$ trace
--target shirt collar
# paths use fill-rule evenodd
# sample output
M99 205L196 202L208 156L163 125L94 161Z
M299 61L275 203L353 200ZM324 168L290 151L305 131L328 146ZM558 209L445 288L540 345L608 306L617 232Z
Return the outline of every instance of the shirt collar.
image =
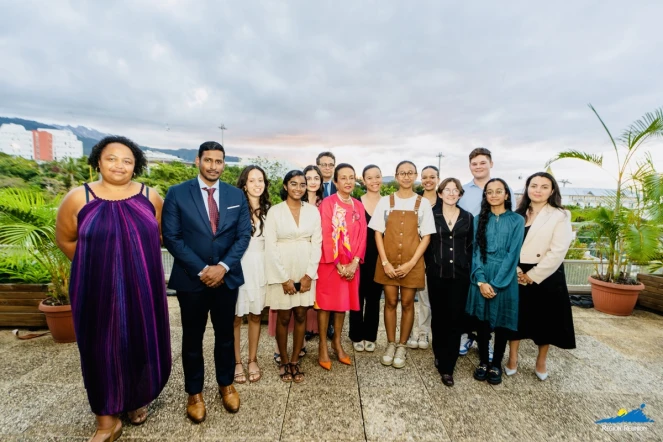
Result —
M480 187L476 185L474 181L475 180L472 180L469 182L464 186L471 187L479 188Z
M203 182L199 174L197 178L198 179L199 185L201 189L206 188L211 188L218 189L219 187L219 180L216 181L213 186L208 186L207 184Z

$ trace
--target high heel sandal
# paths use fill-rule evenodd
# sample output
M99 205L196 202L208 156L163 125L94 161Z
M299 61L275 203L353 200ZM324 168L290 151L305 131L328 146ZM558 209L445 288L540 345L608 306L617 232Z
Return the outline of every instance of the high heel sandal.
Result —
M248 378L249 382L253 383L258 382L261 378L262 376L260 367L258 365L257 357L253 359L250 359L248 362L247 369L251 363L255 363L258 367L257 371L248 371Z
M302 383L305 379L304 374L305 373L300 370L300 366L298 361L297 363L291 363L290 366L292 377L293 382L298 383Z
M143 424L146 420L148 416L148 412L147 405L136 410L127 413L130 421L132 425L138 426Z
M292 374L290 370L290 364L279 364L279 369L283 368L284 372L283 373L279 373L279 375L282 381L287 383L292 381Z
M332 346L332 348L339 362L340 362L345 365L351 366L352 365L352 361L350 357L346 355L345 357L341 357L337 349Z
M97 428L91 439L99 435L110 435L108 442L113 442L120 438L122 434L122 427L117 428L121 422L119 418L117 418L115 423L113 427L106 429L101 429Z
M235 373L234 376L234 382L238 384L244 384L247 382L246 375L243 365L241 361L238 362L236 362L236 366L241 364L242 368L242 369L241 373Z

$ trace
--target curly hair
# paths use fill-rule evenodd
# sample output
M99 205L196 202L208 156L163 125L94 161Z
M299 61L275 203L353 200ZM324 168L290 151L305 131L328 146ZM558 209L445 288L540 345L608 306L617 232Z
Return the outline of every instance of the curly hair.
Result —
M318 175L320 179L320 184L318 189L316 192L316 201L312 202L308 201L308 190L304 195L301 200L312 204L317 206L320 201L322 201L324 192L322 181L323 181L322 173L318 167L314 165L308 165L303 170L304 176L309 170L314 170Z
M482 262L486 264L487 256L487 242L486 231L490 212L491 214L491 207L487 200L486 194L486 190L489 184L495 182L499 182L503 184L506 193L504 205L507 211L511 211L512 205L512 196L510 188L504 180L500 178L494 178L489 180L484 187L481 205L481 210L479 216L476 237L477 246L479 246Z
M126 137L113 135L105 137L98 142L92 149L88 159L88 163L93 169L98 170L101 157L103 151L109 144L116 143L122 144L131 150L134 157L134 172L135 176L139 176L147 167L147 159L143 152L138 145L138 144Z
M265 187L259 198L259 206L257 209L253 209L249 202L248 207L249 213L251 217L252 231L252 236L256 231L256 227L253 221L253 214L259 219L260 235L258 236L262 236L264 231L264 221L268 211L271 207L271 204L269 196L269 181L265 172L262 168L256 165L249 165L242 170L235 186L243 191L248 202L249 196L245 187L248 181L249 173L253 170L257 170L262 173Z

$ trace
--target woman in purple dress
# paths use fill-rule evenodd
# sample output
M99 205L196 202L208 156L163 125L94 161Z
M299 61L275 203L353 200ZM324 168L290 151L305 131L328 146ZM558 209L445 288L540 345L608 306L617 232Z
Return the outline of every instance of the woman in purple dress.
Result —
M122 427L118 414L128 412L132 424L140 425L147 419L147 406L159 395L169 378L171 367L170 333L166 291L160 251L160 222L162 199L156 191L132 180L146 168L146 158L136 143L123 137L112 136L102 139L92 150L88 162L100 175L99 181L75 188L66 195L59 209L56 227L56 239L59 247L72 260L70 297L84 382L91 408L97 419L97 429L91 441L115 440L121 435Z

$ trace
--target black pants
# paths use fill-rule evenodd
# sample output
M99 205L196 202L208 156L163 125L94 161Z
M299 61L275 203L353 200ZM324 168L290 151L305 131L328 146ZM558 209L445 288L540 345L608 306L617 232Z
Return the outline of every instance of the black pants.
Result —
M383 286L374 281L375 265L362 264L360 268L360 285L359 289L360 305L360 311L350 311L349 328L349 338L354 342L366 341L375 342L377 339L377 333L379 324L380 308L380 302Z
M465 310L470 282L469 277L457 278L439 278L439 269L431 266L427 275L428 290L431 309L431 319L432 347L434 355L438 362L438 370L440 374L453 374L459 355L460 338L467 325Z
M480 321L477 326L478 334L477 342L479 347L480 363L501 368L502 362L506 347L507 341L511 338L513 331L501 327L497 327L493 330L487 321ZM492 363L489 363L489 343L492 331L495 332L495 338L493 358Z
M215 336L214 357L217 383L221 386L227 386L233 384L235 367L234 346L234 320L238 289L230 290L223 284L217 288L206 288L200 292L177 292L177 297L180 304L183 334L182 339L182 357L185 381L185 391L191 395L200 393L203 389L204 376L203 336L206 330L208 315L210 313Z

